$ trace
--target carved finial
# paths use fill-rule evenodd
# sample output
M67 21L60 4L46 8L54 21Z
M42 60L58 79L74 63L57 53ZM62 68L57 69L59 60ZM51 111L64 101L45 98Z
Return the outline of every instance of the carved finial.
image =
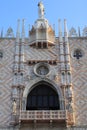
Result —
M41 0L38 4L38 14L40 19L43 19L44 17L44 12L45 12L43 3L42 2Z
M76 29L73 27L72 27L69 32L69 37L77 37Z
M6 34L6 37L14 37L13 29L10 27L9 27Z

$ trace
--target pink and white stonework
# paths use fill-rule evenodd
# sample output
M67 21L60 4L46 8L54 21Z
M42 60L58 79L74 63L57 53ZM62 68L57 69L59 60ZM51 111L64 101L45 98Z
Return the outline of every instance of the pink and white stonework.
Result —
M83 35L77 34L75 29L73 27L68 33L67 28L67 24L64 18L64 30L61 29L61 19L58 20L58 29L59 33L57 37L55 35L55 31L44 16L44 6L42 2L38 2L38 18L32 27L29 31L29 36L30 37L26 38L25 33L25 24L23 19L22 22L22 31L20 34L20 20L18 20L16 38L14 36L12 28L8 28L6 36L1 35L0 40L0 130L11 130L15 129L19 130L47 130L51 129L56 130L64 130L68 129L72 130L87 129L87 34L87 28L85 27L83 31Z

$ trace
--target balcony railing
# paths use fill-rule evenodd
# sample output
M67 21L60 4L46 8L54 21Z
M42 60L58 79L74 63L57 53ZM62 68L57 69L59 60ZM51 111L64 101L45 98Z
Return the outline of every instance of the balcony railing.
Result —
M64 110L38 110L32 111L34 110L30 111L26 111L22 110L21 112L20 110L20 121L26 121L39 120L39 121L42 120L40 121L47 120L66 120L66 111Z

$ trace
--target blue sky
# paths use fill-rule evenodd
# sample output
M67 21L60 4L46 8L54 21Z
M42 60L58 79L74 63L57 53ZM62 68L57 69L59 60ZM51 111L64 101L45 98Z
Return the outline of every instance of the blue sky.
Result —
M45 8L45 16L49 21L50 24L53 25L55 24L56 32L56 36L58 32L57 27L58 29L58 19L60 18L62 21L62 29L63 27L63 21L66 17L67 21L68 28L69 30L72 26L78 29L78 25L81 29L81 31L87 24L87 0L43 0L43 1ZM25 19L25 22L26 36L28 36L28 33L29 23L31 26L38 17L38 9L37 5L39 1L40 0L0 0L0 29L1 31L3 27L4 33L5 35L6 33L6 32L10 25L13 29L15 34L17 26L17 19L21 19L19 20Z

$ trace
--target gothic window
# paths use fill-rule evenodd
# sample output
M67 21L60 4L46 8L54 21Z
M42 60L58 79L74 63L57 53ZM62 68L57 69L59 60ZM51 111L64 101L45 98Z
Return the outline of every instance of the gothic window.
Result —
M39 84L31 90L31 91L28 95L27 100L27 104L26 109L29 110L59 110L60 109L59 96L55 90L54 90L50 84L46 84L45 82L42 82Z
M82 51L78 49L74 51L74 53L73 57L77 58L75 59L80 59L82 56Z
M0 58L3 58L3 54L0 50Z

